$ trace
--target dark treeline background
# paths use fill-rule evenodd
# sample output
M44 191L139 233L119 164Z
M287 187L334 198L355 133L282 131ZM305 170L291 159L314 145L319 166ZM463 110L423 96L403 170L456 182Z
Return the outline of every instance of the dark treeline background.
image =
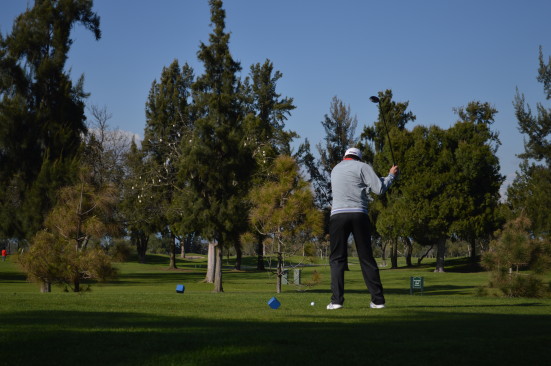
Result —
M25 253L22 263L29 274L47 288L50 283L63 283L78 291L81 280L106 278L115 274L108 261L124 253L129 242L136 251L140 261L146 261L146 252L157 250L170 254L169 268L176 268L176 253L213 251L212 281L216 291L222 291L221 265L223 252L236 254L235 268L240 268L242 254L258 255L258 269L264 269L263 255L275 253L327 256L327 225L331 202L330 170L341 160L347 147L358 146L379 175L386 175L394 157L402 172L396 184L383 196L374 198L369 215L377 254L390 261L390 268L398 267L398 256L404 256L409 267L413 257L437 256L436 271L444 271L446 252L471 257L473 261L489 250L505 224L521 217L528 222L523 228L531 238L549 240L551 196L550 146L551 112L538 102L535 115L519 90L513 102L519 129L526 137L519 173L503 198L499 192L504 179L496 153L502 146L497 132L491 129L497 110L485 101L457 101L467 106L456 109L457 122L448 129L419 125L409 127L416 117L406 101L394 101L392 90L379 91L379 119L361 131L356 131L358 121L349 106L335 95L321 123L326 137L313 146L284 125L296 106L292 97L282 96L276 87L283 75L270 60L261 60L245 69L230 53L230 34L225 29L225 14L222 1L210 0L212 30L207 43L201 43L196 55L205 70L198 76L185 60L169 60L151 86L145 105L146 123L143 142L130 140L120 131L109 128L109 109L87 104L83 78L71 80L66 64L74 24L83 25L101 42L100 16L94 12L92 0L36 0L34 6L15 19L11 33L0 37L0 246ZM267 206L270 194L251 195L255 188L282 189L274 180L292 182L284 193L293 199L277 201L281 209L290 202L302 209L275 222L278 211L272 211L270 223L257 208ZM542 85L545 99L551 99L551 60L546 61L540 48L538 80ZM302 180L309 184L312 195L302 194ZM72 262L71 272L58 263ZM90 109L92 120L86 120L85 109ZM297 169L289 165L287 158L291 158Z

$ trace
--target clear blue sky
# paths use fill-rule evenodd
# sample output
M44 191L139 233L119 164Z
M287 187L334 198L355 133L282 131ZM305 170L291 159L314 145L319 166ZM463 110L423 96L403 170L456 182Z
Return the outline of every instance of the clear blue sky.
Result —
M293 97L297 107L287 122L287 128L298 132L301 137L296 146L307 137L313 146L324 138L321 122L329 110L331 99L334 95L350 106L359 121L357 135L377 118L376 106L368 101L368 97L386 89L392 89L396 101L409 101L409 108L417 117L413 125L437 125L447 129L458 119L452 110L474 100L491 103L499 112L492 129L499 131L502 145L498 151L502 172L510 182L520 162L515 155L523 151L523 136L519 134L512 104L517 86L534 110L538 101L549 109L541 84L536 81L539 46L543 47L545 60L551 55L551 0L455 0L404 0L382 1L354 0L225 0L226 30L231 32L230 47L234 58L241 62L243 78L252 64L270 59L283 75L277 87L282 96ZM203 70L196 56L200 42L208 43L210 14L207 0L94 0L94 9L101 18L102 38L96 42L90 32L78 26L73 33L74 44L67 64L75 78L85 74L85 89L91 93L88 104L107 108L113 116L109 125L142 136L145 122L144 106L152 81L159 78L163 67L178 59L181 64L188 62L199 74ZM0 29L3 34L9 33L14 19L33 0L0 0Z

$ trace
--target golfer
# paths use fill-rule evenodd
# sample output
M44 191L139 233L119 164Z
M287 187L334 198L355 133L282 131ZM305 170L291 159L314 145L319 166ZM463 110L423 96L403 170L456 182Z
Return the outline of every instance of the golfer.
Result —
M330 252L331 286L332 293L331 302L326 308L330 310L343 308L344 298L344 273L347 266L348 237L353 234L364 280L371 295L370 308L385 308L385 300L378 267L372 253L368 214L368 204L370 200L370 192L379 195L384 193L393 182L398 173L398 166L392 166L387 177L383 178L378 177L371 166L361 161L362 156L360 150L356 148L349 148L346 152L343 160L332 169L331 176L331 182L333 199L329 230L330 234Z

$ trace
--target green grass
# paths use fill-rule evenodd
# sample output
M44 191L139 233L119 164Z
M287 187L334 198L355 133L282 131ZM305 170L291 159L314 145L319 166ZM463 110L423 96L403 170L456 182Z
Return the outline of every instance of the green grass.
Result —
M11 256L9 262L0 263L0 365L332 365L336 364L357 365L546 365L551 341L551 299L511 299L475 296L477 288L487 282L488 274L460 259L448 261L448 273L432 273L432 263L410 269L381 270L388 307L382 310L368 309L369 296L361 278L359 266L351 259L351 271L346 273L346 300L344 310L328 311L324 307L329 301L329 268L325 266L305 267L302 271L303 282L308 281L315 270L322 274L322 283L313 287L286 285L282 294L275 294L275 279L270 273L251 270L233 272L229 266L224 273L224 293L212 294L212 284L201 283L206 271L204 260L178 260L179 270L168 271L165 256L150 256L148 264L129 263L119 264L120 276L114 282L92 285L92 291L78 294L65 292L58 286L50 294L40 294L36 284L27 283ZM425 292L409 295L409 276L424 276ZM283 305L277 310L269 309L267 301L275 295ZM185 284L185 294L175 293L176 284ZM254 257L244 262L253 266Z

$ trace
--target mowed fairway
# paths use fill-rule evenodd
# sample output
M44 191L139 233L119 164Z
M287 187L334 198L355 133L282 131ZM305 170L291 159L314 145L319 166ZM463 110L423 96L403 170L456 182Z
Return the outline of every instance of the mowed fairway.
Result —
M315 286L284 285L284 293L275 294L275 278L268 273L251 270L236 272L228 267L224 274L224 293L212 293L212 284L201 283L206 271L204 259L178 260L179 270L167 271L168 258L161 256L149 256L149 264L126 263L117 265L120 271L119 279L105 284L92 284L91 291L78 294L63 291L54 285L50 294L40 294L36 284L27 283L15 263L15 256L0 265L0 365L548 365L551 345L551 299L510 299L476 296L477 287L485 284L489 276L483 271L470 271L464 260L452 260L447 273L433 273L430 266L381 270L388 308L380 310L369 309L369 296L363 284L359 267L352 259L351 271L346 273L346 300L344 309L331 311L324 309L330 299L328 266L305 267L302 271L302 283L310 281L314 270L321 272L321 283ZM425 293L409 294L409 276L424 276ZM275 295L282 304L278 310L270 309L266 302ZM178 294L175 290L177 284L185 284L185 294Z

